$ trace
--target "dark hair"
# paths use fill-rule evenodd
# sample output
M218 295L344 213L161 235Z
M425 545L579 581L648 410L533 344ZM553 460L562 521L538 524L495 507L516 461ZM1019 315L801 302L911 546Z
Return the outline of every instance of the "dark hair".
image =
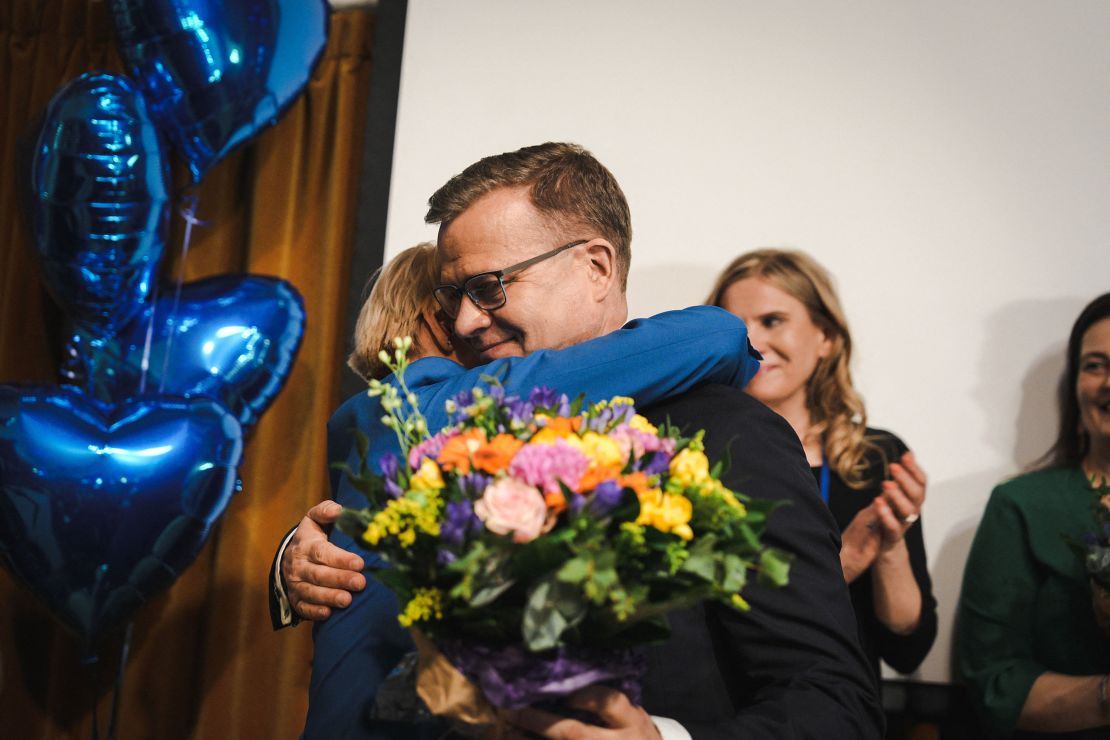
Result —
M1066 368L1059 387L1060 426L1056 441L1047 453L1038 461L1042 467L1069 467L1078 465L1087 454L1090 442L1088 434L1080 429L1077 390L1080 351L1083 337L1092 325L1110 316L1110 293L1105 293L1092 301L1083 309L1072 328L1067 347Z
M541 213L559 222L592 226L614 246L622 291L626 288L631 255L631 219L627 201L614 176L589 152L580 146L567 143L546 143L483 158L453 177L431 196L425 222L446 226L485 194L502 187L528 186L532 204Z

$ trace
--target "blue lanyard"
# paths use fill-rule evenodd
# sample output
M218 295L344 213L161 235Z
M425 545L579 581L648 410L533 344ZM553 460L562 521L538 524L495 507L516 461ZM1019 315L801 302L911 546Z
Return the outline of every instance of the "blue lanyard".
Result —
M823 500L827 506L829 500L829 492L830 476L828 462L823 447L822 454L822 462L820 476L820 493Z

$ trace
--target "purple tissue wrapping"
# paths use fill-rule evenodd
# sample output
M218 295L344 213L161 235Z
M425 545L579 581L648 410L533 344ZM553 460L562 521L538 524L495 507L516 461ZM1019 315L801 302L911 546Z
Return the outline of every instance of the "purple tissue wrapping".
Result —
M491 704L501 709L515 709L562 698L578 690L594 684L605 684L625 693L633 703L639 703L641 696L641 680L647 665L643 655L633 649L606 650L569 646L542 653L533 653L520 646L495 647L468 642L442 640L436 645L452 664L482 691Z

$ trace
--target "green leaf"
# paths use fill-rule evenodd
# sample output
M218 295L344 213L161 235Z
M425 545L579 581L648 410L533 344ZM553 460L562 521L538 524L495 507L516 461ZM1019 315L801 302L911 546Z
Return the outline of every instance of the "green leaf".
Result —
M582 599L581 594L575 586L550 578L542 581L533 589L527 600L522 621L522 635L529 650L536 652L553 648L559 645L561 637L566 630L580 623L586 614L586 605Z
M578 556L566 562L556 575L557 579L567 583L578 584L584 581L589 575L591 570L592 562L589 558L582 556Z
M357 544L363 545L362 536L372 518L372 513L367 510L357 510L344 508L337 520L336 525L341 531L351 537Z
M368 466L369 444L369 438L361 429L355 428L352 431L356 447L358 451L361 463L361 467L362 473L367 472Z
M507 378L509 373L509 366L505 364L496 368L495 373L497 374L482 373L479 377L480 380L490 386L501 386L504 378Z
M630 488L626 487L623 490L618 503L606 518L612 521L622 522L625 521L634 521L640 516L640 504L639 499L635 492Z
M518 579L533 581L537 578L548 573L565 560L568 554L566 543L574 539L577 534L576 530L568 528L558 528L549 534L541 536L521 547L513 557L509 564L510 572Z
M724 576L721 584L721 588L726 591L736 593L740 592L746 583L747 577L747 564L743 559L736 555L729 553L724 556L723 560L724 572Z
M711 533L699 538L690 549L690 556L681 567L679 572L688 572L710 582L716 582L717 574L717 556L715 549L717 537Z
M385 567L376 570L373 574L376 579L396 594L403 605L411 598L414 588L410 575L403 569L396 567Z
M577 416L581 413L585 400L585 393L579 395L569 404L569 417L573 417Z
M716 579L716 560L711 553L692 554L681 566L680 571L694 574L707 581L714 582Z
M727 474L730 469L732 464L731 455L731 446L738 437L733 437L724 446L721 457L718 460L712 467L709 474L714 478L719 480L722 475Z
M760 553L759 583L779 588L789 583L789 575L790 563L793 558L791 554L773 548L769 548Z
M488 605L494 601L503 593L516 584L515 580L507 579L499 583L490 583L477 590L469 600L470 607L483 607Z

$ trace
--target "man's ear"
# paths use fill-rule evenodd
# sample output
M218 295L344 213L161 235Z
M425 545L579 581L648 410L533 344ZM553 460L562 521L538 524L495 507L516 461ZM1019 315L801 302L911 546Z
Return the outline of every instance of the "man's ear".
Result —
M438 306L433 303L428 303L422 308L421 319L425 326L427 333L440 355L450 357L454 350L451 332L445 323Z
M595 299L604 299L609 293L616 279L617 267L617 257L615 247L605 239L597 239L590 242L584 250L586 257L591 281L595 289Z

